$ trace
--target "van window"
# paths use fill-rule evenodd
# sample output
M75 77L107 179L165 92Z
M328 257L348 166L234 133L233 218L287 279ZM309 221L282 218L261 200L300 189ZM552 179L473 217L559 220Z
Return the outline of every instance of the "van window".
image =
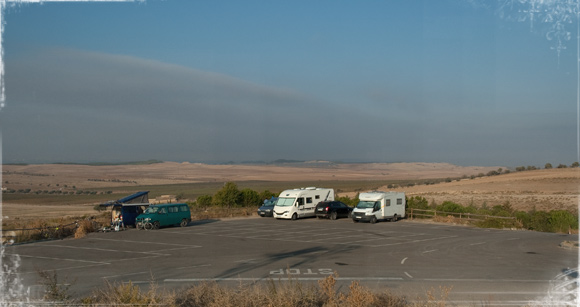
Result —
M158 212L159 211L159 207L155 206L151 206L147 208L144 213L147 214L153 214Z
M306 200L307 205L308 204L312 203L312 197L307 197Z
M188 207L186 206L180 206L179 209L179 211L183 212L187 212L188 211Z
M385 202L385 206L390 206L391 202L391 200L390 199L386 199Z
M164 207L163 207L159 209L158 213L162 214L166 214L167 212L166 208Z
M177 207L171 206L173 207L168 207L168 211L171 213L177 213L178 211L178 207Z
M398 198L397 201L397 205L400 205L404 202L402 202L402 198Z

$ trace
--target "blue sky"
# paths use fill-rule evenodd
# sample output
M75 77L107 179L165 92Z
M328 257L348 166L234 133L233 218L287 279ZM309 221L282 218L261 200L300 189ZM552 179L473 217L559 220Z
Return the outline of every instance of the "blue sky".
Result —
M215 162L288 159L374 162L445 162L463 165L513 166L570 163L576 161L576 16L543 8L531 24L525 1L472 1L462 0L422 1L220 1L150 0L136 3L63 3L19 4L5 9L4 44L6 72L6 107L0 112L4 163L89 162L102 161L113 162L155 159L170 161ZM552 30L557 19L565 21L560 41L565 48L556 53L557 37ZM557 0L545 2L554 7Z

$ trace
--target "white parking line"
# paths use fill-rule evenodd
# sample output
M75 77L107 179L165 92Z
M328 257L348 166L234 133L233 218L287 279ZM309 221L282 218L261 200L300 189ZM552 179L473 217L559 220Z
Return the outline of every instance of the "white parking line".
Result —
M422 254L429 253L437 251L435 248L434 250L430 250L422 252Z
M122 242L133 243L144 244L148 244L167 245L171 245L185 247L200 247L202 246L193 245L175 244L171 243L157 242L141 241L125 240L112 239L100 238L91 238L91 240L98 240L107 241Z
M408 258L409 257L404 257L406 258L402 259L401 264L405 264L404 263Z
M162 281L167 282L190 282L213 281L217 282L222 281L249 281L253 282L274 280L275 281L315 281L322 280L326 277L288 277L274 278L270 277L260 278L243 278L240 277L236 278L195 278L173 279L166 279ZM403 280L403 278L399 277L338 277L334 280L343 281L386 281ZM133 281L134 284L145 283L145 281ZM148 284L151 281L147 281Z
M170 256L170 254L165 254L154 252L147 252L131 251L116 249L104 249L100 248L84 247L75 246L59 245L49 245L52 247L59 247L75 249L86 250L91 250L108 252L121 253L122 253L143 254L161 256Z
M414 277L409 274L410 273L405 272L403 273L408 276L408 277L412 279Z
M481 245L487 243L485 242L477 242L479 243L475 243L469 244L470 246Z
M103 265L111 264L108 262L93 261L76 259L65 258L47 257L41 256L37 256L23 255L21 254L17 256L28 258L44 259L62 261L82 262ZM15 254L6 254L9 255L17 255Z

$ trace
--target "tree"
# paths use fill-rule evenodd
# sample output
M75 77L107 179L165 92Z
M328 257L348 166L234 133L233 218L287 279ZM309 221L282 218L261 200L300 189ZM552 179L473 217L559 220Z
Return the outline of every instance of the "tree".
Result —
M576 162L572 163L570 167L572 168L576 168L580 166L580 163L579 162Z
M566 168L568 167L564 164L559 164L557 168Z
M546 163L545 165L545 169L552 169L552 164L550 163Z
M213 205L222 206L238 206L241 202L241 193L238 189L236 184L232 182L227 182L222 189L216 192L213 197L212 202Z
M245 188L240 192L241 196L241 205L246 207L259 206L261 205L262 201L263 201L258 193L258 192L248 188Z
M196 203L197 206L207 207L211 205L212 203L212 196L208 195L202 195L197 198Z

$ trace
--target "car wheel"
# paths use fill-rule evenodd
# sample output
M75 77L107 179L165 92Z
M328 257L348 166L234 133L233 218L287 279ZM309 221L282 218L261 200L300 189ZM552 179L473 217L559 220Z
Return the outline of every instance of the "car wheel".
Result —
M143 228L146 230L150 230L154 227L153 226L150 222L148 222L144 224Z
M376 216L373 216L370 221L371 224L375 224L377 221L377 220Z
M159 221L155 221L153 224L153 229L158 229L160 228L160 224Z
M395 214L391 220L392 222L396 222L398 219L397 215Z
M189 224L188 223L187 219L182 219L181 223L180 224L181 227L185 227Z
M356 219L352 219L354 223L358 223L360 221Z
M336 212L332 212L330 216L331 221L332 220L336 220L337 218L337 212L335 211Z
M297 217L298 219L297 213L294 213L291 218L291 220L297 220Z

